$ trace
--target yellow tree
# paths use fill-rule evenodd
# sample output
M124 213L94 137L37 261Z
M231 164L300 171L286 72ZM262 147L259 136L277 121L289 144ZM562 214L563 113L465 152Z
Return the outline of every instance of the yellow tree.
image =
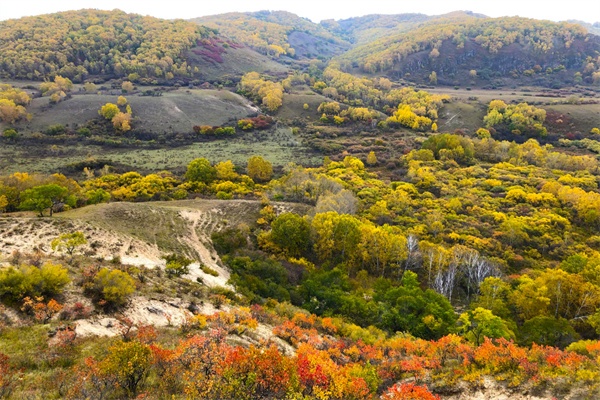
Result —
M537 282L525 274L523 277L519 278L518 285L513 292L509 295L510 300L514 305L517 310L518 316L523 320L528 320L540 315L549 315L550 298L548 296L548 288L540 282Z
M359 250L359 243L361 238L360 225L360 221L354 217L346 214L341 215L335 212L332 211L324 213L316 214L312 222L312 228L315 234L314 248L317 255L321 260L331 260L335 263L345 261L352 260L358 256Z
M15 102L11 100L5 99L0 98L0 120L11 124L27 116L26 110L23 106L15 104Z
M216 171L217 179L221 180L230 181L234 181L239 178L239 174L235 170L235 166L232 161L228 160L226 161L217 163L215 166Z
M269 111L275 111L280 107L281 107L283 102L282 98L282 94L278 92L270 92L262 99L263 105L265 105Z
M94 83L90 82L86 82L84 85L84 89L86 92L87 93L96 93L97 89L97 87Z
M106 103L98 112L99 114L108 120L112 120L120 111L117 105L112 103Z
M433 70L429 76L429 80L431 84L437 84L437 73L434 71Z
M254 181L261 182L265 182L270 180L272 176L273 172L272 164L260 156L253 156L248 160L247 169L247 173Z
M2 212L5 210L9 203L7 198L5 195L1 195L0 198L0 212Z
M370 268L372 273L377 275L384 276L390 267L398 267L406 257L406 248L407 242L405 237L397 232L392 232L387 226L381 227L370 224L362 224L360 228L361 236L361 241L359 245L360 252L363 260Z
M374 151L370 151L367 157L366 162L367 165L372 166L376 165L378 161Z

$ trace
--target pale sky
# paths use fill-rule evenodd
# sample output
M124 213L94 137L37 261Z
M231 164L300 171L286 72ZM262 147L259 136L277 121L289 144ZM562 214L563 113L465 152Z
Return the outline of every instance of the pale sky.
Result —
M153 16L166 19L179 18L187 19L203 16L235 11L286 10L317 22L323 19L342 19L370 14L422 13L429 15L437 15L459 10L467 10L493 17L518 15L524 17L557 21L576 19L592 23L600 21L600 1L596 0L412 0L300 0L293 1L275 0L148 0L22 0L0 0L0 20L85 8L93 8L109 10L117 8L127 12Z

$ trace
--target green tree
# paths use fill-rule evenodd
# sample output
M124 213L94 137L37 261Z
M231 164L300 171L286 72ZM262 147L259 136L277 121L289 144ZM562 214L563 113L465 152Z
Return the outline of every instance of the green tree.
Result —
M51 245L53 251L65 251L72 257L74 252L76 248L88 243L83 233L79 231L76 232L68 233L60 235L59 237L52 240Z
M188 273L189 269L188 267L193 261L181 255L171 254L172 255L165 256L166 264L165 270L168 275L175 276L180 276Z
M339 268L335 268L329 271L316 270L309 275L299 288L299 292L305 301L303 307L315 314L320 315L327 313L333 314L340 313L345 302L344 298L352 288L347 274Z
M254 181L261 182L266 182L270 180L272 176L273 172L272 164L260 156L253 156L249 158L247 166L247 173Z
M110 200L110 194L104 190L99 188L100 189L93 189L87 192L86 193L87 200L87 204L97 204L107 202Z
M304 254L308 251L310 244L310 225L306 219L294 213L283 213L271 223L271 240L278 246L283 249L291 256L298 257Z
M187 169L185 176L188 181L195 182L202 182L206 184L210 184L216 179L217 175L217 171L206 158L198 158L193 160L188 164Z
M4 130L2 136L3 137L7 139L12 140L16 139L18 136L18 131L12 128L8 128ZM592 129L592 133L594 133L593 131Z
M495 315L489 310L479 307L474 310L461 314L458 320L459 328L459 332L468 340L474 343L478 346L483 342L485 338L497 338L514 339L515 335L506 322L501 318Z
M431 136L423 142L422 149L432 150L436 159L453 159L460 163L469 163L473 161L475 154L473 142L468 138L458 135L445 133Z
M413 271L405 271L400 286L396 286L394 282L388 279L380 279L376 282L374 300L382 303L383 312L381 318L380 327L392 332L409 332L416 336L427 339L437 339L449 333L453 328L456 322L456 315L447 298L440 294L430 289L425 290L421 289L417 276Z
M519 340L522 345L526 346L530 346L534 343L541 345L554 346L563 348L578 339L578 335L566 319L562 318L555 318L548 316L537 316L525 322L519 331Z
M54 184L48 184L46 185L37 186L26 190L20 195L22 200L19 207L24 210L35 211L39 212L40 217L44 216L44 211L48 209L51 217L53 213L53 209L57 204L66 200L69 191L64 187Z

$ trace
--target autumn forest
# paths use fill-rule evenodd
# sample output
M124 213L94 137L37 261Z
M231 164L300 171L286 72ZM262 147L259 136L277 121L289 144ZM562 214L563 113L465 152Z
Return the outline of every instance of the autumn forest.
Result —
M417 399L583 399L600 397L600 26L577 21L555 22L517 17L493 18L467 11L431 16L422 14L374 15L316 23L285 11L242 12L175 20L89 9L0 21L0 399Z

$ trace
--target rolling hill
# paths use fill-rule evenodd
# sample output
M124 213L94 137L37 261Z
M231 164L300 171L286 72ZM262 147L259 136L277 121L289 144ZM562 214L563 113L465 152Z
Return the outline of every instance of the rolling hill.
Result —
M457 11L452 13L436 16L431 16L423 14L397 14L393 15L375 14L341 20L337 21L333 20L329 20L321 21L321 24L334 33L344 38L356 46L362 45L390 35L395 35L413 30L427 23L439 23L441 20L447 22L452 21L456 22L478 18L487 18L486 16L466 11Z
M458 22L444 19L431 21L410 31L393 34L358 46L338 57L349 68L353 67L369 73L386 72L397 79L404 76L417 81L424 81L432 72L436 72L438 82L448 85L469 81L469 72L473 70L486 80L497 77L512 77L526 81L537 76L545 84L552 82L573 82L575 72L583 72L590 59L595 59L600 51L600 37L589 34L581 25L527 19L515 17L507 18L477 18L471 17Z
M262 11L251 13L230 13L198 18L191 20L200 24L217 30L222 34L248 46L264 54L276 56L285 55L302 58L328 58L334 55L340 54L349 47L349 44L320 25L291 13L283 11Z
M79 10L4 21L0 22L0 78L12 79L46 80L58 75L69 78L76 83L88 80L101 81L113 78L126 78L135 82L148 83L201 80L215 80L229 76L239 76L251 70L285 72L286 68L271 61L266 57L242 45L220 37L215 30L182 20L166 20L134 14L128 14L122 11Z
M377 14L337 21L329 20L317 24L286 11L263 11L251 13L231 13L197 18L190 20L163 20L119 11L79 10L0 22L0 77L7 79L47 80L59 74L77 83L88 80L103 81L113 78L124 78L143 84L163 84L237 81L243 74L252 71L285 76L293 69L305 69L307 64L299 61L314 59L325 61L335 57L345 70L388 75L396 80L404 78L415 83L428 82L431 72L437 73L437 83L442 85L489 84L495 79L510 78L514 83L556 86L566 83L593 82L592 73L599 69L596 64L591 71L587 64L594 63L600 53L600 37L592 35L594 25L584 26L578 23L558 23L520 18L489 18L479 14L460 11L437 16L418 14L383 15ZM472 71L477 72L477 80L468 74ZM576 72L582 73L581 80L575 77Z
M192 76L194 72L185 62L182 53L194 46L198 40L212 36L211 30L181 20L171 21L125 13L121 11L80 10L9 20L0 22L0 72L3 77L41 80L57 74L70 78L77 82L82 81L91 75L98 75L123 77L131 74L153 78L181 76Z

